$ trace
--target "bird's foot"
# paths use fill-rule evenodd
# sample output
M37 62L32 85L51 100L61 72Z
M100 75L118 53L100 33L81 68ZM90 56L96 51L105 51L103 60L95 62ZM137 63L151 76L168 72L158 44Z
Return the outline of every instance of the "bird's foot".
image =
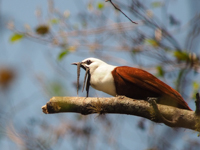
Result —
M161 113L158 108L158 106L156 102L156 100L159 98L155 98L151 97L146 99L148 100L147 101L152 105L155 112L156 117L162 122L167 125L172 126L176 124L177 120L178 119L172 120L172 121L165 118Z
M153 97L149 97L148 96L147 101L150 103L151 107L152 105L156 113L158 112L160 115L160 112L157 105L156 100L157 102L157 98Z
M158 98L156 97L147 97L147 101L152 105L152 101L155 101L156 105L158 101Z
M116 97L118 97L120 99L124 99L126 97L122 95L116 95Z

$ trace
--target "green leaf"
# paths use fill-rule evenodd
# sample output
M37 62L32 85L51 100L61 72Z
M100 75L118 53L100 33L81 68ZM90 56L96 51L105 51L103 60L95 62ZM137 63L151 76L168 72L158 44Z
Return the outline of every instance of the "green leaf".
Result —
M198 91L199 87L200 89L200 84L196 82L193 82L193 89L196 91Z
M189 59L189 54L187 52L183 51L176 51L175 50L174 55L178 60L185 61Z
M157 2L152 2L151 5L153 8L161 7L163 4L162 2L156 1Z
M104 8L104 3L100 2L98 2L97 7L99 10L105 9Z
M159 76L163 77L165 73L165 71L164 71L162 66L157 66L156 68L158 71L158 76Z
M66 94L65 89L62 83L58 81L50 81L46 86L47 90L51 96L64 96Z
M57 59L60 61L66 56L67 56L67 55L69 52L69 50L67 49L63 51L59 54Z
M200 84L199 83L194 81L192 84L193 90L192 89L193 93L192 98L195 99L196 99L196 93L198 93L200 88Z
M23 34L15 33L10 37L10 42L12 42L13 43L18 41L22 39L24 36Z
M49 23L54 24L58 24L59 23L59 19L55 18L49 21L51 22Z
M157 47L158 46L158 42L156 40L152 39L145 39L145 41L144 42L154 47Z

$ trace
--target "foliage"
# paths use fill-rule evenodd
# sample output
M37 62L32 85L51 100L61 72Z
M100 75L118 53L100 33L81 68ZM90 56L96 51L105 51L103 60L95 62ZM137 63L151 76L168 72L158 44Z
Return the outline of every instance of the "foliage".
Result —
M14 43L15 42L19 41L25 36L22 34L18 33L14 33L10 38L10 42Z
M58 56L58 60L60 61L65 57L66 57L67 54L69 54L69 50L67 49L65 50L63 50Z
M104 8L104 3L102 2L98 2L97 7L99 10L105 9Z
M183 51L174 51L174 55L178 60L183 61L187 61L189 58L189 56L187 52Z
M111 1L133 20L137 22L137 25L132 23L111 5L111 3L95 0L80 2L77 15L67 10L63 10L57 7L53 0L48 0L48 10L43 13L41 9L36 9L36 16L38 23L31 28L28 24L24 29L20 29L14 25L9 27L13 33L10 37L9 42L14 43L20 41L23 43L22 39L28 39L44 45L51 48L48 52L44 52L45 58L49 60L49 65L58 79L64 82L50 81L46 76L40 80L40 72L33 72L34 67L29 67L26 71L31 70L31 73L27 73L28 77L23 80L33 78L34 86L37 80L39 85L36 91L38 95L38 90L45 95L35 99L34 103L43 100L47 101L46 97L70 94L73 88L71 79L76 80L73 73L67 66L71 57L75 55L79 57L94 56L123 65L128 65L138 66L161 77L164 81L168 81L171 85L179 90L186 100L193 100L195 95L199 90L199 84L200 62L198 49L200 25L199 20L199 15L194 16L193 20L183 20L187 22L183 24L176 12L172 12L168 8L171 4L175 4L171 1L142 1L138 0L118 1ZM34 125L29 125L30 129L25 127L19 130L16 129L21 136L9 134L9 138L18 145L23 145L25 149L54 149L55 145L59 147L61 142L70 144L69 149L98 149L102 143L112 149L128 149L125 144L121 144L123 140L128 140L119 137L127 137L120 135L127 133L136 132L134 126L137 126L135 120L117 117L113 119L109 116L101 116L95 119L74 114L71 118L67 115L62 116L58 115L52 120L48 121L47 118L40 120L40 116L35 115L36 120ZM149 149L159 149L166 150L175 148L177 140L182 140L180 135L185 135L189 132L180 132L183 130L172 130L152 124L144 120L139 120L137 134L144 135L148 142L145 147ZM190 138L190 141L184 140L184 144L188 149L192 149L193 142ZM178 34L185 33L187 31L186 36L179 38ZM13 123L13 127L8 126L9 131L14 130L15 126ZM37 64L37 58L34 58L34 64ZM15 77L13 73L13 77L8 78L8 81ZM17 108L24 107L21 103ZM130 58L134 61L130 62L127 58ZM21 83L17 82L17 89ZM32 106L33 100L29 98ZM160 16L160 10L164 13ZM29 63L22 64L29 66ZM124 55L129 56L124 59ZM28 106L30 106L30 101L28 101ZM131 143L135 139L130 139ZM67 90L64 85L68 86ZM13 94L9 93L8 97ZM23 52L23 56L27 54ZM160 128L164 129L161 132ZM40 49L41 53L44 51ZM126 128L130 125L130 128ZM34 132L35 130L40 132ZM155 138L150 137L155 136Z
M36 28L36 33L40 35L44 35L49 33L49 27L46 25L41 25L37 27ZM52 23L55 23L55 19L54 22ZM51 19L51 21L52 21L52 20Z
M163 77L165 73L164 68L163 70L162 66L157 66L158 73L158 77L159 76Z

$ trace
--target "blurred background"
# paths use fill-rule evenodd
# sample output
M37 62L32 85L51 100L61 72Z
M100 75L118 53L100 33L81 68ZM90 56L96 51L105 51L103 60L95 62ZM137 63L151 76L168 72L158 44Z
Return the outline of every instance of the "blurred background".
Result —
M116 10L110 2L105 2L102 0L33 0L22 0L18 1L4 0L0 0L0 122L0 149L6 150L10 149L29 150L59 150L63 149L84 150L99 150L101 149L112 150L195 150L200 149L200 140L197 132L184 129L176 129L170 128L162 124L157 124L143 118L125 115L108 114L100 116L94 115L83 116L79 114L69 113L46 115L42 113L41 106L45 105L52 96L77 96L76 89L76 74L77 68L71 65L72 62L79 62L88 57L95 57L114 65L127 65L144 69L150 72L180 92L191 108L195 111L195 95L200 89L200 5L200 0L113 0L113 3L117 6L133 20L138 23L137 25L130 22L123 14ZM110 96L90 88L90 96L100 97ZM83 83L84 70L81 70L81 74L80 83ZM86 92L79 91L79 96L86 96Z

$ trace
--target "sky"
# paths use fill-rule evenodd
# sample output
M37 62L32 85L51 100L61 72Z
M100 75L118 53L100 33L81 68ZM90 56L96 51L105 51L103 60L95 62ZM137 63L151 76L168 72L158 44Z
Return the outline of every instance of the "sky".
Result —
M18 1L14 0L0 0L0 17L1 21L0 38L0 67L7 66L15 69L17 81L15 80L9 92L9 96L0 96L7 99L5 100L9 102L11 107L15 113L12 121L17 129L28 124L27 122L37 114L38 114L40 120L46 120L48 117L48 122L51 122L51 119L55 120L52 124L56 126L56 116L48 115L44 115L41 110L41 107L51 98L45 95L42 87L38 89L41 84L38 79L44 77L46 82L54 80L62 83L62 84L67 90L66 92L71 96L76 96L76 88L70 88L72 85L72 81L75 81L76 77L76 67L70 65L71 63L83 60L87 57L92 57L96 56L90 53L81 56L74 53L69 54L63 62L56 62L55 58L58 50L50 45L37 43L31 40L25 39L19 42L11 43L9 39L13 33L6 28L6 24L10 21L14 21L17 29L23 30L25 24L29 24L32 28L38 25L38 20L36 17L36 8L41 8L43 17L48 17L46 13L48 8L46 0L22 0ZM126 116L129 122L124 124L120 133L122 138L117 140L122 141L126 148L133 147L136 149L143 149L148 148L148 142L151 137L151 133L147 133L147 137L144 141L141 134L146 134L142 131L137 130L128 130L133 127L136 128L136 121L138 117ZM168 9L169 13L173 13L180 20L183 25L187 23L191 19L194 12L193 5L191 5L189 0L171 0ZM55 5L62 12L69 10L71 17L76 17L76 14L82 10L86 9L86 1L74 0L56 0ZM14 144L8 138L4 138L0 144L2 148L7 149L13 148ZM124 59L131 64L134 65L128 53L121 53L116 55L116 56ZM66 72L66 76L60 76L59 70L54 69L60 64L66 67L63 72ZM162 12L159 8L153 10L164 23L165 23ZM94 127L99 121L94 119L94 115L91 116L91 123ZM111 115L107 115L113 119L123 120L123 115L116 116L112 118ZM183 33L176 35L176 38L183 38L187 33ZM162 124L156 129L162 134ZM189 131L185 131L183 134L183 138L187 138L187 135ZM65 114L69 118L73 119L73 115ZM95 92L96 95L104 95L100 92ZM113 131L113 137L118 133ZM142 145L136 143L141 143L141 141L146 143ZM80 93L81 97L85 95L85 93ZM181 146L181 141L180 145L176 145L179 149ZM111 15L110 20L114 21ZM112 63L116 66L120 64ZM196 134L191 135L195 138ZM150 123L146 123L151 127ZM116 124L116 126L120 126L120 124ZM2 134L6 134L3 131ZM127 21L126 18L123 20ZM39 22L42 23L41 19ZM171 28L172 32L173 28Z

